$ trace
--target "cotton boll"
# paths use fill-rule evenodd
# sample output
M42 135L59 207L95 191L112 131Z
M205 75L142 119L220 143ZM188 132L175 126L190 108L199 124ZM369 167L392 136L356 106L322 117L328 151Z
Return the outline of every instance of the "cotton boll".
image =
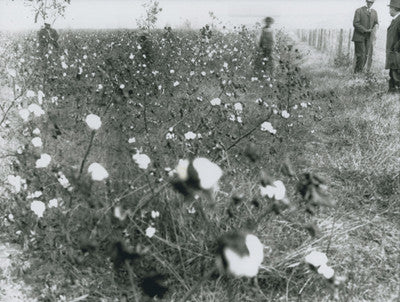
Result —
M101 127L102 123L100 117L94 114L90 114L86 117L85 121L89 128L93 130L97 130Z
M200 181L200 187L205 190L208 190L216 186L223 173L220 167L206 158L196 158L193 162L193 166L198 175L198 177Z
M47 154L43 153L45 154L41 154L40 158L36 161L36 168L45 168L50 164L51 160L51 156Z
M315 267L323 266L327 264L328 260L328 259L325 253L320 252L316 251L313 251L305 257L305 261L311 265Z
M43 215L45 211L46 208L44 203L40 201L36 200L32 201L30 208L38 217L39 218L43 217Z
M225 270L227 273L236 277L254 277L258 274L259 268L263 260L264 256L263 246L259 239L254 235L239 232L239 233L228 234L225 238L222 239L222 246L220 246L221 256L225 265Z
M101 165L97 163L92 163L88 168L88 172L91 176L92 180L96 181L100 181L104 180L109 177L109 175L105 168Z

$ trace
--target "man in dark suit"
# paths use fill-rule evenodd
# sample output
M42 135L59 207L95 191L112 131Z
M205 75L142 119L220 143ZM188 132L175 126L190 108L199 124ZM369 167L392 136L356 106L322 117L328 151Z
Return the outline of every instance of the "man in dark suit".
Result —
M52 28L51 27L49 23L44 23L44 28L41 29L38 33L38 38L40 53L42 56L47 53L49 44L50 45L55 49L59 49L58 40L59 36L56 30Z
M372 51L371 33L378 24L378 18L376 10L372 9L371 8L375 0L366 0L366 5L357 9L355 13L353 21L354 31L352 39L354 43L355 47L355 60L356 58L355 68L354 72L357 73L362 71L365 65L367 58Z
M400 0L391 0L389 6L390 10L390 14L393 18L391 23L387 31L386 57L385 69L389 69L389 88L388 92L392 93L395 92L400 92Z

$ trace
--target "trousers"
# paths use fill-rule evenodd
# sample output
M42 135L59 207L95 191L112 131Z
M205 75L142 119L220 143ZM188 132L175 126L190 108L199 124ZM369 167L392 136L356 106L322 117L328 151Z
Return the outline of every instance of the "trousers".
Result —
M355 50L355 67L354 71L355 73L362 72L367 62L367 71L369 71L371 67L372 61L373 46L372 43L371 38L367 38L363 41L356 41L354 42Z

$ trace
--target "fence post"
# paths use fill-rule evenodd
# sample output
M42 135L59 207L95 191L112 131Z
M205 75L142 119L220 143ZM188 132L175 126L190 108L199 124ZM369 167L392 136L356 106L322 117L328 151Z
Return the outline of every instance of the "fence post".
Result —
M352 31L350 28L349 33L348 48L348 54L350 58L351 50L351 43L352 35Z
M338 54L336 54L340 57L342 55L343 49L343 29L340 29L338 48Z

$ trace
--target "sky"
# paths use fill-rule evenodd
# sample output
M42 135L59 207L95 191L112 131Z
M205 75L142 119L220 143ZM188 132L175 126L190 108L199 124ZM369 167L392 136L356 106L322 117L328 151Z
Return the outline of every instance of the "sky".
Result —
M229 0L159 0L160 7L163 9L159 16L157 27L163 27L168 25L174 28L181 27L184 23L190 24L192 28L199 28L212 21L208 13L212 11L221 22L228 27L237 26L243 24L250 26L262 21L265 16L274 16L276 27L289 29L304 28L343 28L348 29L352 28L352 21L355 9L366 4L361 0ZM71 4L67 8L65 17L60 17L54 22L53 27L70 29L85 28L137 28L136 20L145 14L145 10L142 5L146 0L71 0ZM38 29L43 23L34 24L34 15L30 9L24 5L25 0L0 0L0 30L17 30ZM376 0L373 7L377 10L382 28L386 28L390 22L390 18L387 6L389 0Z

